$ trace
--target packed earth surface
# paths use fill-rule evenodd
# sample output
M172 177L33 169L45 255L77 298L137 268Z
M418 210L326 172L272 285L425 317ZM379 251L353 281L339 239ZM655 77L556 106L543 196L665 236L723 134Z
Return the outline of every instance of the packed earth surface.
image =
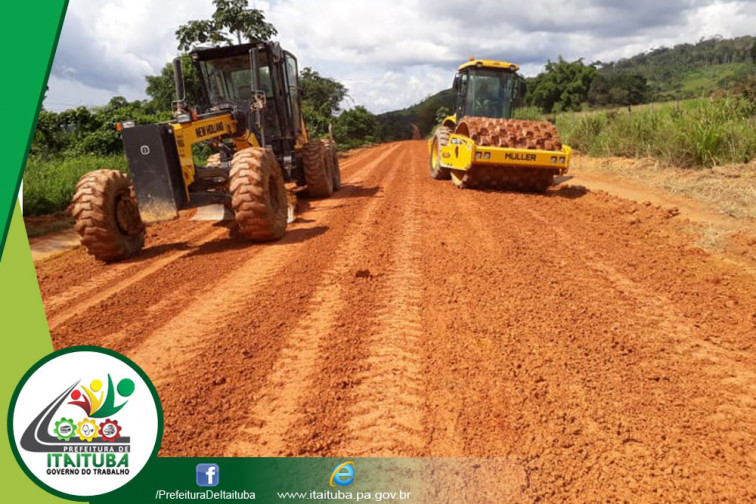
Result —
M157 386L165 416L165 431L160 456L349 456L493 457L507 461L507 502L744 502L756 500L756 265L752 255L756 240L735 233L729 245L716 252L700 245L703 228L674 207L623 198L565 182L543 194L466 190L429 178L427 143L409 140L360 150L341 160L343 188L328 199L300 199L297 218L281 241L252 245L220 223L193 222L185 212L178 220L149 226L144 251L123 263L101 264L80 248L37 261L38 278L55 348L97 344L123 353L143 368Z

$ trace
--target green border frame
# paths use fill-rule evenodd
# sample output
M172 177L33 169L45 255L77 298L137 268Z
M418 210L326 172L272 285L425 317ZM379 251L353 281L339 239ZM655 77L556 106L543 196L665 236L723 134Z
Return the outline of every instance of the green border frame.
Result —
M162 443L164 428L164 422L162 405L156 389L147 375L137 364L118 352L102 347L87 345L82 345L62 349L51 353L36 362L23 376L16 387L10 401L7 420L8 438L14 456L17 462L27 476L42 489L58 497L76 501L89 501L94 498L100 498L115 492L134 481L156 456ZM133 369L145 382L153 397L158 415L158 429L154 447L144 467L125 484L107 493L84 496L71 495L57 490L47 485L34 475L24 462L19 453L13 431L13 417L18 396L29 378L41 367L48 362L62 355L78 352L94 352L104 354L118 359Z
M47 63L43 79L40 83L39 92L29 131L27 132L25 145L20 166L8 169L6 173L0 172L0 260L2 259L16 200L24 173L46 89L68 7L69 0L64 0L56 5L42 5L41 8L50 11L60 7L60 11L57 28L47 59ZM24 15L32 15L28 6L20 5L2 7L4 12L10 18L24 19ZM22 120L26 117L19 117L23 109L28 106L23 98L20 106L10 109L7 124L11 124L18 119ZM22 67L22 71L29 73L31 66L42 62L34 61L34 56L38 56L44 46L40 47L38 41L36 47L32 46L30 62ZM13 133L10 126L2 125L0 129L5 139L9 144L18 140L18 135ZM13 175L15 169L19 170L8 202L4 201L5 193L2 184L13 183ZM29 86L31 82L27 74L27 79L17 79L25 86ZM23 36L30 37L37 37L32 29ZM21 30L29 30L25 23L17 23ZM12 29L8 35L16 36L21 34ZM3 34L2 41L9 42ZM17 61L12 59L10 65ZM4 207L8 205L6 212ZM46 42L43 38L42 43Z

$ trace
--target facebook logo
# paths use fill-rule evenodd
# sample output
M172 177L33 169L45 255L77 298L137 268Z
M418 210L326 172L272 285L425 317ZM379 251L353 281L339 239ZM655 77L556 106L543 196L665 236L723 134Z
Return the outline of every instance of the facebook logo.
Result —
M210 464L198 464L196 467L196 484L201 487L214 487L218 485L219 481L219 468L217 464L208 463Z

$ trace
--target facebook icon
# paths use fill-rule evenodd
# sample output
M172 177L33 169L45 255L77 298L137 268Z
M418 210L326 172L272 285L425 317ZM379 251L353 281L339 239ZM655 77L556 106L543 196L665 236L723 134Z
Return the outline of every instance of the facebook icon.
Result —
M206 464L198 464L196 467L196 482L199 487L214 487L218 485L219 481L219 469L218 464L208 463Z

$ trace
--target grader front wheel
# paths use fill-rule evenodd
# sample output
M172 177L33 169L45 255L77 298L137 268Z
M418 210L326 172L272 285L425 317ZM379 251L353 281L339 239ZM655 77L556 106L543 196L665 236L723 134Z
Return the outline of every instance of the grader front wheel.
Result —
M116 170L97 170L84 175L77 184L73 198L72 213L75 220L75 230L80 236L81 243L96 259L107 262L125 259L137 254L143 246L145 235L145 226L140 216L133 188L128 175Z
M267 241L279 239L284 235L287 222L287 199L282 172L272 152L266 149L253 147L238 151L234 154L231 164L229 183L235 220L242 236L254 241Z

